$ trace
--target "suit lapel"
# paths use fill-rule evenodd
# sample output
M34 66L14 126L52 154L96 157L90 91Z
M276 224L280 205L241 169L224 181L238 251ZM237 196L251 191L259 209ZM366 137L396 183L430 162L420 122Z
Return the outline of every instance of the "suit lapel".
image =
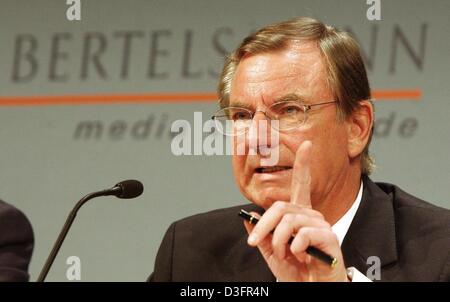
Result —
M364 189L361 203L347 233L342 244L342 250L346 267L355 267L364 274L367 272L368 268L372 266L374 262L367 263L368 257L373 256L379 257L382 268L397 261L397 255L394 212L392 202L393 196L384 192L366 176L363 176L363 181Z
M230 280L244 282L271 282L275 281L275 277L271 272L261 254L257 248L253 248L247 245L247 236L245 236L231 249L225 260L232 265L229 266L230 270L229 272Z
M225 261L230 264L230 280L248 282L272 282L276 280L274 276L271 272L261 254L257 248L250 247L247 243L248 235L242 223L242 218L236 216L235 218L241 227L241 233L238 239L230 249L228 255L226 255ZM264 213L263 209L253 204L243 206L244 210Z

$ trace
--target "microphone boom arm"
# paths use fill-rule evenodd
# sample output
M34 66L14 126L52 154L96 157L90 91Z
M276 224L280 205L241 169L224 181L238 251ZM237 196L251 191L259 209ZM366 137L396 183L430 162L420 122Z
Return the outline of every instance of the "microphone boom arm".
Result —
M105 190L88 194L85 196L77 203L68 216L64 225L56 241L55 242L51 252L47 259L45 264L41 271L39 276L36 282L43 282L45 279L59 251L70 228L76 216L79 209L88 201L93 198L106 195L104 194L112 190ZM105 194L107 195L111 195L113 194Z
M56 241L55 242L51 252L47 259L45 264L41 271L37 280L37 282L43 282L45 279L60 249L69 230L74 221L78 211L85 203L91 199L96 197L113 195L121 199L131 199L136 197L142 194L143 190L143 184L136 180L126 180L117 184L112 188L88 194L78 201L78 202L72 210L67 218L63 227Z

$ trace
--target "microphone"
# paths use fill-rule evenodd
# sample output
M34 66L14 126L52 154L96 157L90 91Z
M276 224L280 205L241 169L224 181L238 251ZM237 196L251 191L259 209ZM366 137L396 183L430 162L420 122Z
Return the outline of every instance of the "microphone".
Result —
M112 188L88 194L81 199L77 203L70 213L60 233L44 266L41 271L39 276L36 282L43 282L45 279L50 269L69 230L76 216L79 209L88 201L94 198L102 196L115 196L121 199L131 199L140 196L143 192L143 187L142 183L136 180L126 180L118 183Z
M143 188L144 190L142 183L136 180L126 180L116 184L113 188L105 190L104 189L105 195L103 196L109 195L113 195L121 199L131 199L140 196L143 192Z

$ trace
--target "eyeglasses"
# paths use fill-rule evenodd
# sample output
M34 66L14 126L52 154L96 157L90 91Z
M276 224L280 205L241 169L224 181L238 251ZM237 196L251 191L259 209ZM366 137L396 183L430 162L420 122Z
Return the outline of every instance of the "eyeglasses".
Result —
M212 117L216 124L217 130L221 133L228 136L239 135L249 130L253 119L257 112L261 112L271 121L278 121L278 123L270 123L272 128L278 131L286 131L295 129L306 123L308 116L308 112L315 106L337 103L337 101L331 101L307 105L294 101L283 101L272 104L266 111L252 111L246 108L240 107L226 107L217 111Z

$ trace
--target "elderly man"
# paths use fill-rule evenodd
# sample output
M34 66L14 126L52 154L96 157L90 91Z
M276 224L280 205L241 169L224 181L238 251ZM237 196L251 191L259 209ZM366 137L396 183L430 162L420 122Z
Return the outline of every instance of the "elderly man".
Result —
M394 185L373 182L368 178L373 164L368 151L373 128L374 114L366 72L357 43L346 33L309 18L298 18L265 27L245 39L229 58L223 70L219 86L221 109L213 117L220 123L231 122L236 148L243 144L246 152L233 155L233 168L236 181L242 193L253 205L223 209L187 218L172 224L163 239L150 280L159 281L346 281L368 280L367 272L380 272L368 275L371 279L387 281L450 281L450 212L424 202L404 192ZM237 214L241 208L260 218L256 226L240 220ZM260 164L269 151L276 149L279 154L278 162L272 167ZM307 251L312 247L336 259L334 265L327 264ZM266 121L272 126L261 132L259 121ZM269 140L275 130L278 140Z
M34 240L33 231L29 221L24 214L14 207L0 200L0 282L24 282L29 280L28 267L32 255L34 244Z

